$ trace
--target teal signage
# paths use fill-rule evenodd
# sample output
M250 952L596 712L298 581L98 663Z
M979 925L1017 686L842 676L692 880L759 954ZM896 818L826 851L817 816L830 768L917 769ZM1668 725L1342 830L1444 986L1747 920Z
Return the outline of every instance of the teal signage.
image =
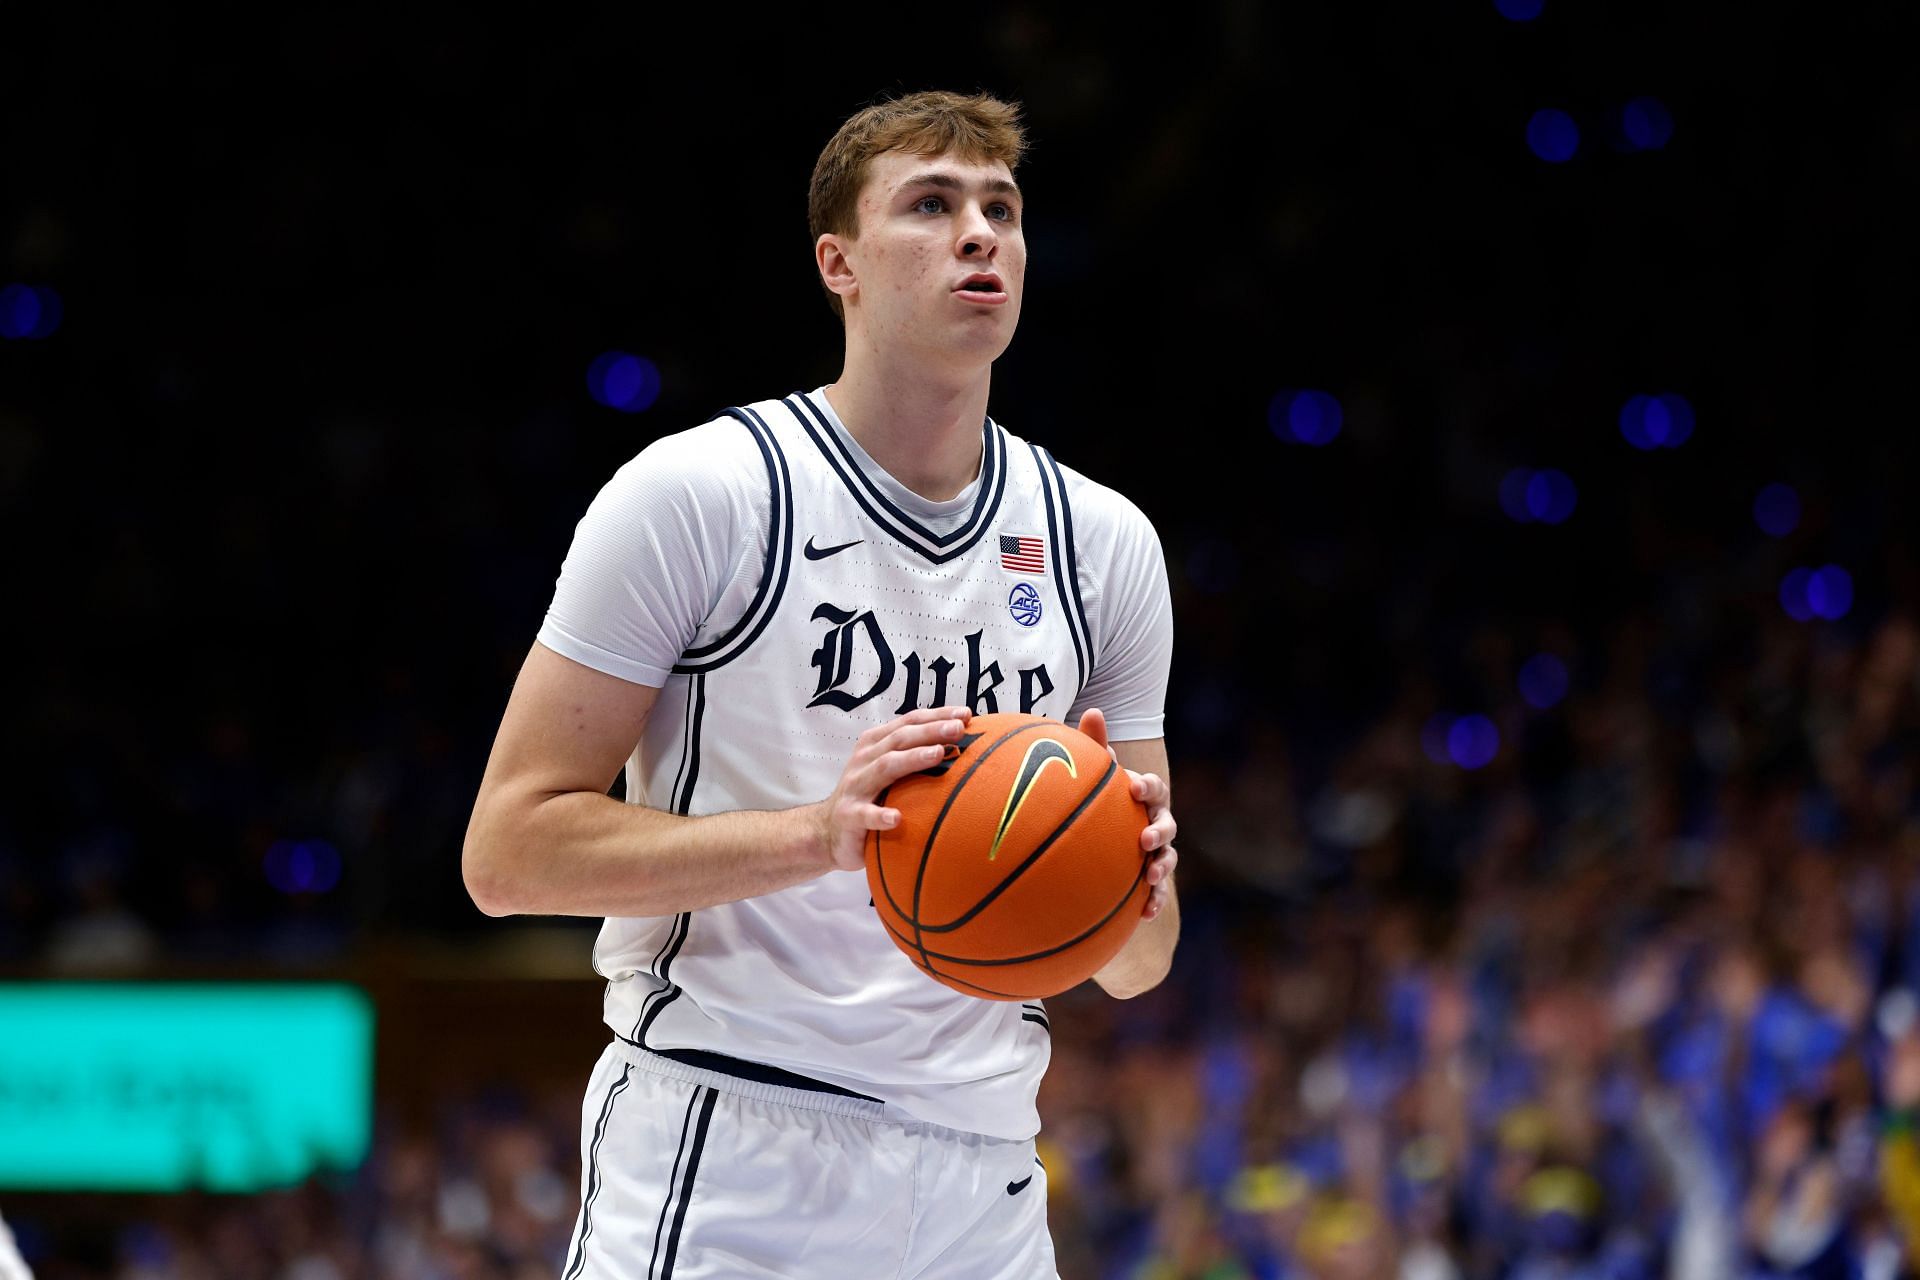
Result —
M43 1190L179 1190L248 1191L295 1184L319 1169L352 1169L366 1156L371 1131L373 1008L360 990L340 985L0 983L0 1188Z

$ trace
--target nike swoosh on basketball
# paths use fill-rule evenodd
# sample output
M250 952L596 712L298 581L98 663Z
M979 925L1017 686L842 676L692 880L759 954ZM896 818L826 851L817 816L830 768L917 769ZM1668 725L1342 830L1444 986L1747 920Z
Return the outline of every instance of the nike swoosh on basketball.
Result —
M1018 1182L1009 1182L1007 1186L1007 1194L1011 1195L1015 1195L1026 1188L1032 1181L1034 1175L1028 1175L1028 1177Z
M804 556L810 560L818 560L831 556L852 546L860 544L865 539L858 539L832 546L821 548L815 546L811 535L803 549Z

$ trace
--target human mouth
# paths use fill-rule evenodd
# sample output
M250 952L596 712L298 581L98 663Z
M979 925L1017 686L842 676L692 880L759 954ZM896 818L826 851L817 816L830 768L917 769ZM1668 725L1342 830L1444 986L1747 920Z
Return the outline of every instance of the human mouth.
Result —
M965 303L982 306L993 306L1004 305L1008 300L1002 281L995 273L976 273L963 279L954 291L955 296Z

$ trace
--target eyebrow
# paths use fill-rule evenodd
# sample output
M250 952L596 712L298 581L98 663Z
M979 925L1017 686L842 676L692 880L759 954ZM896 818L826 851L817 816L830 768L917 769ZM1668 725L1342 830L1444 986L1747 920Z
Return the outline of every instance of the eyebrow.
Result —
M928 186L957 191L965 190L965 184L949 174L931 172L914 176L901 183L898 190L902 191L915 187ZM1011 195L1017 200L1024 198L1019 186L1009 180L1001 178L992 178L983 183L984 189L990 193Z

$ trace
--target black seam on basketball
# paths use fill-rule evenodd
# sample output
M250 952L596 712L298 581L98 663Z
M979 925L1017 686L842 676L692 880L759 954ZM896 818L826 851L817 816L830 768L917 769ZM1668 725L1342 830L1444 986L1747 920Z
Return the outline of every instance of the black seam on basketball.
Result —
M1142 883L1148 860L1143 856L1141 869L1119 903L1095 924L1078 936L1060 945L1023 956L993 959L976 959L928 952L929 968L933 960L977 967L994 967L1020 964L1048 957L1070 949L1099 931L1122 909L1131 901L1135 891Z
M881 895L895 914L904 919L908 918L892 894L886 875L886 860L883 854L881 839L883 832L876 829L869 834L873 847L874 862L880 883ZM885 807L887 797L891 789L891 784L876 795L874 803L879 806Z
M1016 736L1046 727L1047 721L1034 721L1010 729L987 747L952 786L929 832L915 877L913 907L912 912L905 917L913 923L915 931L914 948L920 952L923 960L929 959L924 945L919 917L921 897L927 866L932 849L944 821L957 798L974 774L997 749Z
M1006 992L982 986L944 973L929 963L923 963L909 955L909 960L915 967L936 980L954 983L985 994L1003 998L1010 1001L1028 998L1020 993ZM904 935L882 919L882 924L903 948L911 945Z
M920 930L926 933L949 933L965 925L996 899L1011 884L1033 865L1088 808L1101 793L1118 768L1117 762L1110 761L1108 768L1076 806L1046 838L1022 862L976 904L952 922L942 925L919 925Z

